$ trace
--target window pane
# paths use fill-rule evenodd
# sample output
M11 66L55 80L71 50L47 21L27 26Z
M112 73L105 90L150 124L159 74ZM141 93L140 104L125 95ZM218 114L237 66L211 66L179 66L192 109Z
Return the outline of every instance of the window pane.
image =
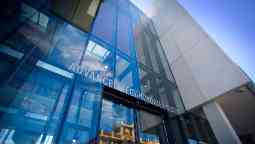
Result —
M50 49L48 57L44 58L48 61L53 64L64 68L68 68L73 64L78 64L81 60L82 55L85 48L85 46L87 38L87 34L68 24L64 23L65 24L57 24L58 26L55 31L55 33L52 40L52 44L50 45Z
M138 81L138 76L137 69L135 65L135 64L130 61L127 60L120 56L117 56L116 63L116 69L115 84L115 88L125 93L128 93L128 89L134 89L138 91L139 90L139 86L136 83L137 79Z
M78 64L81 60L82 55L85 48L85 45L87 41L87 33L83 32L67 23L53 16L46 15L29 6L30 5L23 4L24 13L33 13L33 16L28 19L25 24L19 27L18 31L14 33L9 37L5 43L9 45L14 49L26 54L33 50L35 61L40 59L54 65L65 69L69 69L70 65L74 64ZM33 17L38 14L37 21ZM26 16L31 14L23 14Z
M96 142L96 137L98 133L97 131L99 118L100 116L100 108L102 88L100 84L99 83L95 83L78 78L75 84L75 87L72 93L72 97L71 104L68 111L67 119L66 119L64 124L64 128L61 134L61 138L60 143L92 143Z
M106 1L102 3L97 16L95 20L94 25L92 32L92 33L100 38L104 41L112 45L114 45L114 34L116 30L116 7L111 3ZM103 27L102 25L103 23Z
M135 40L136 44L137 54L138 61L154 70L154 71L159 73L159 64L158 64L160 60L159 58L158 60L158 56L157 49L158 48L156 44L157 40L156 39L146 27L140 27L140 28L137 34L138 34L137 38Z
M154 72L150 69L144 65L140 64L139 70L141 85L141 90L142 92L146 97L150 97L154 99L155 100L159 101L162 107L173 112L176 112L177 109L177 107L179 111L182 111L182 102L176 86L175 83L174 83L163 76L160 75Z
M68 93L70 80L48 71L47 70L29 65L23 65L21 70L16 72L8 81L5 85L0 88L1 97L0 108L1 113L0 122L0 137L1 135L0 143L14 143L18 144L25 143L43 143L47 141L50 143L54 141L58 132L61 115L64 109L63 105Z
M135 138L134 117L134 113L133 109L125 106L121 104L116 103L103 99L102 110L102 114L100 122L100 124L99 143L106 144L118 143L121 144L135 144Z
M96 39L91 38L87 45L86 50L83 57L81 65L79 65L80 69L80 72L74 69L83 79L90 81L99 82L107 86L112 87L113 87L114 66L114 54L112 50L109 46L108 46L103 43L101 43Z
M117 38L117 47L125 54L131 56L131 48L133 48L133 40L131 32L131 25L130 20L128 15L121 13L119 13L118 17L118 21Z
M23 53L19 52L4 44L0 44L0 85L2 85L7 81L9 80L11 74L14 73L24 55Z
M119 11L123 12L127 14L129 14L129 9L130 1L128 0L118 0L118 7Z

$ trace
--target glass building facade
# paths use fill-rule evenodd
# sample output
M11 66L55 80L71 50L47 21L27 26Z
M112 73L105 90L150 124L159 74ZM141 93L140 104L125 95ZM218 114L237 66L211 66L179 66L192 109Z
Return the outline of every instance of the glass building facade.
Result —
M178 115L184 112L184 107L165 55L151 20L146 16L128 0L90 0L86 1L72 0L10 0L1 4L0 43L0 143L21 144L81 143L120 144L118 143L163 144L178 142L183 143L195 143L200 140L211 141L208 137L214 137L210 135L197 137L197 131L193 132L190 122L192 118L185 116L190 114ZM200 124L207 122L199 119ZM160 110L153 112L153 107ZM114 99L116 92L119 98ZM207 132L209 128L201 128Z

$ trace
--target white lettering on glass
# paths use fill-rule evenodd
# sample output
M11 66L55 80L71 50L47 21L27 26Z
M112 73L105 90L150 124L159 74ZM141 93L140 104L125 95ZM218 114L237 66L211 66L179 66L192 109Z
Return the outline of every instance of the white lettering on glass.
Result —
M84 80L89 80L97 82L99 82L105 85L113 88L114 80L110 77L108 76L107 72L103 71L99 71L91 70L87 67L82 67L76 64L72 64L71 66L70 64L69 70L79 75ZM157 99L153 96L147 96L138 90L128 87L125 88L125 93L127 93L127 94L149 103L157 106L164 109L169 111L173 111L174 108L169 106L170 105L163 104Z

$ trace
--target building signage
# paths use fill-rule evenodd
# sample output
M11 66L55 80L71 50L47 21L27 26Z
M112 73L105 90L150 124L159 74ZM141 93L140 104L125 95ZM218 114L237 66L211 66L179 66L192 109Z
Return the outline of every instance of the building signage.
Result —
M114 88L114 80L112 76L113 75L106 71L103 71L93 70L86 66L86 67L75 64L72 64L69 68L69 70L77 74L84 80L90 80L92 81L101 83L112 88ZM175 108L168 106L170 105L165 105L163 104L158 100L151 96L147 96L145 95L141 92L132 88L128 87L127 86L124 90L124 92L128 94L146 102L157 106L166 110L171 111L175 110Z
M82 80L90 80L96 82L98 82L110 87L113 87L114 82L112 78L111 79L112 75L112 74L109 73L109 72L101 70L96 70L89 68L91 67L85 66L81 66L76 64L72 64L69 68L69 70L79 75L79 77L80 75Z

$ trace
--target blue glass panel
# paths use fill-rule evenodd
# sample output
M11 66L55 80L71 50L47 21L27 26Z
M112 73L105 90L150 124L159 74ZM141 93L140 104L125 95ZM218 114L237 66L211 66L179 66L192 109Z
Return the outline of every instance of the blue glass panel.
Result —
M130 16L131 16L133 25L135 25L139 23L140 19L141 12L139 11L137 7L135 7L131 2L129 6Z
M132 70L132 63L129 63L131 62L127 60L121 57L122 56L117 56L116 61L116 74L114 84L115 82L115 88L123 92L127 92L125 91L129 88L132 88L134 85L132 72L133 74L134 70L133 68Z
M19 23L19 20L24 21L24 23L18 27L17 27L15 32L13 32L6 37L4 43L5 43L11 47L11 49L13 49L25 54L29 53L32 49L35 49L35 43L41 44L37 41L40 39L44 36L42 31L43 29L44 28L41 29L38 27L37 26L39 18L40 13L35 9L23 3L19 5L21 9L20 17L18 18L17 19L16 23ZM39 49L37 50L42 52L42 50ZM47 50L47 48L44 49Z
M27 18L26 22L22 26L18 28L18 30L9 37L5 42L8 45L13 49L16 50L24 55L30 54L32 51L33 55L35 61L40 59L50 63L56 66L66 69L72 64L76 64L80 62L87 39L87 34L55 17L47 15L26 4L22 3L21 6L22 12L21 14L22 18Z
M1 93L4 92L5 92L3 86L12 78L12 74L16 71L17 68L19 63L20 63L20 59L13 56L20 56L17 54L13 54L14 52L9 48L3 45L0 45L0 78L0 101L3 101L5 93ZM10 51L9 52L9 53L6 52ZM13 55L10 55L11 54Z
M94 25L92 31L93 34L101 39L106 42L112 45L114 45L114 34L116 30L116 7L112 4L108 2L104 2L102 3L97 16L94 22ZM103 27L102 25L103 23Z
M114 67L114 53L111 47L110 47L106 44L98 39L94 37L91 37L86 47L82 60L80 64L74 64L70 65L70 70L78 74L84 80L94 82L98 82L106 85L110 87L113 87Z
M0 10L0 38L1 42L11 35L14 31L16 31L18 27L22 25L22 22L24 22L24 20L25 19L21 18L20 10L21 4L20 0L11 0L7 1L1 1Z
M26 143L30 144L35 143L43 143L48 142L50 143L54 141L58 133L59 125L61 116L64 108L63 105L67 96L69 88L70 80L50 72L44 69L36 67L32 65L23 65L21 69L14 74L11 78L5 85L0 88L1 97L0 108L1 113L0 122L0 143L10 143L21 144Z
M111 102L111 101L104 99L103 98L102 107L102 114L100 122L100 133L99 138L100 142L98 143L112 143L117 141L115 140L119 140L119 143L126 143L131 144L135 143L135 136L134 117L134 110L121 104ZM109 136L115 137L115 139L113 139Z
M83 52L84 51L87 38L87 34L74 27L69 24L64 23L66 24L58 24L58 28L57 28L52 40L52 43L50 52L46 60L55 65L66 68L73 64L77 64L80 62Z
M117 46L121 51L130 56L131 54L131 49L133 45L132 42L133 36L132 38L131 30L131 26L132 26L130 22L129 16L125 14L121 13L120 12L118 16L118 20L117 37Z
M118 10L127 14L129 14L129 4L130 4L129 0L118 0Z
M71 104L69 108L67 118L65 121L64 128L62 132L61 137L60 143L93 143L96 141L96 137L98 133L97 130L99 121L100 113L101 96L102 90L101 84L89 81L84 80L80 78L79 77L76 81L74 89L72 95L72 99Z

